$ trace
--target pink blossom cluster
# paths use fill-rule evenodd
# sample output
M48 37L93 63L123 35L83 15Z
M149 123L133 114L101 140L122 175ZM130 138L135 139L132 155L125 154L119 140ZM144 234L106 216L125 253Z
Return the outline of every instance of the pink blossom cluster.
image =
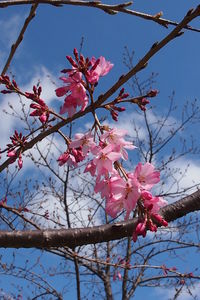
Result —
M22 156L23 149L25 145L27 142L27 138L20 133L19 133L15 130L14 134L11 138L10 136L11 143L7 144L7 156L11 159L10 163L14 163L18 157L18 163L19 169L21 169L23 165ZM20 149L19 154L17 154L16 148Z
M64 103L60 110L60 114L67 113L70 118L74 115L79 107L81 111L85 111L90 99L91 105L90 111L92 111L94 118L94 124L91 130L86 133L77 133L72 141L66 136L67 150L57 159L60 166L66 163L71 167L77 167L80 162L88 159L84 172L89 172L95 179L95 184L94 191L101 194L101 197L105 199L106 203L105 205L107 214L114 218L125 212L125 220L127 220L133 212L138 216L138 222L133 234L133 240L136 241L139 235L146 236L147 229L154 232L157 230L157 225L162 225L167 226L167 222L158 214L161 207L167 204L165 200L158 196L153 196L151 191L154 185L160 181L160 172L156 170L151 163L139 163L132 172L128 172L122 167L121 160L128 160L128 150L132 150L136 148L133 143L125 139L126 131L122 129L112 128L101 125L96 114L96 110L94 96L94 92L100 77L107 75L114 65L101 56L98 59L85 57L74 49L74 59L70 56L66 57L71 65L71 69L65 69L61 71L64 75L60 78L64 85L56 89L56 94L59 98L65 96ZM44 130L51 125L50 114L55 116L54 121L56 118L65 119L50 109L41 98L42 87L33 86L33 92L22 92L14 80L11 81L8 76L0 76L0 84L4 85L6 89L0 92L4 94L11 93L16 93L23 96L32 101L29 108L33 109L29 116L38 116ZM149 102L147 98L156 97L158 90L152 90L146 94L138 97L127 99L128 93L122 88L117 96L109 102L99 104L98 108L104 108L109 112L113 120L117 122L119 112L125 111L125 107L119 107L118 104L131 103L137 104L140 109L146 111L146 106ZM2 153L6 151L9 158L9 163L13 163L17 158L19 168L22 168L22 154L28 139L15 131L15 134L10 138L11 142Z
M166 226L167 222L158 214L160 208L168 203L163 198L152 195L151 190L155 184L160 181L160 172L155 170L153 165L149 163L139 163L133 172L126 172L119 162L121 159L126 160L129 158L126 149L134 149L135 147L132 143L124 139L127 132L118 128L111 129L105 126L104 126L98 140L98 145L95 141L94 136L91 131L84 134L79 133L75 135L75 139L70 142L68 146L68 150L58 158L60 166L61 165L67 162L70 166L76 167L77 163L85 159L90 153L93 157L86 165L84 172L88 172L94 177L96 177L96 181L94 189L95 193L100 193L102 198L105 198L106 202L106 211L110 216L114 218L122 212L126 211L125 219L127 220L133 210L137 207L139 216L141 221L137 225L136 229L134 232L133 239L136 240L138 235L146 236L146 230L156 231L157 227L156 223Z
M74 48L74 54L75 60L70 56L66 56L66 57L72 66L72 69L65 69L61 72L68 75L60 77L64 84L65 85L56 89L56 94L59 98L65 95L64 105L60 109L60 114L63 114L67 112L69 117L71 117L76 113L77 107L81 107L81 111L84 111L88 103L89 99L87 91L90 95L94 88L94 87L98 82L100 77L104 76L110 71L113 66L110 62L105 60L105 58L101 56L101 57L97 59L93 56L90 60L88 57L86 59L81 53L79 57L77 50Z
M40 85L39 87L33 86L33 91L31 92L25 92L21 91L17 84L15 80L10 80L9 76L5 75L1 75L3 76L0 76L0 84L1 84L5 85L6 89L0 91L1 93L6 94L12 93L16 93L25 97L32 100L34 102L30 104L30 108L32 108L35 110L30 113L30 116L38 116L40 121L44 124L48 121L50 113L48 106L45 104L44 100L40 98L42 90L42 88Z
M45 104L44 100L43 100L40 98L42 90L41 86L38 87L38 88L35 86L33 86L33 93L26 92L25 94L26 98L30 99L35 103L31 103L30 106L30 108L34 109L30 114L30 116L38 116L41 123L45 124L48 121L50 113L49 110L48 106Z

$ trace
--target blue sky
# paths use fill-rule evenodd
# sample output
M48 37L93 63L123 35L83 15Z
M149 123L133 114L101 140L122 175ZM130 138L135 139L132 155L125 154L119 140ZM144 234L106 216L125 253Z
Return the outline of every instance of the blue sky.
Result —
M122 61L125 46L135 51L134 60L135 64L149 49L153 43L162 39L173 27L166 29L154 23L128 15L119 14L111 16L95 9L68 6L57 8L45 5L40 5L35 18L30 24L24 38L23 42L18 49L9 70L15 77L20 86L31 87L31 83L41 79L44 84L43 88L45 100L59 109L62 100L56 99L54 90L59 84L60 70L67 67L66 55L70 55L75 47L79 48L82 38L84 39L83 48L83 54L90 57L103 55L115 65L112 71L104 78L100 82L97 89L97 95L106 91L127 70ZM153 72L159 73L153 87L159 89L159 96L151 100L157 107L157 112L160 117L166 111L169 101L169 97L175 90L175 101L179 108L173 115L175 122L179 122L181 115L181 110L186 100L191 101L200 97L199 72L200 34L192 31L185 31L184 35L173 41L152 58L147 68L139 73L142 78L147 78ZM2 68L8 54L10 47L15 40L25 18L31 8L27 6L19 6L0 9L0 67ZM198 5L200 1L188 0L167 1L161 0L135 0L132 9L152 14L163 11L163 18L179 21L190 8ZM190 178L183 179L183 186L189 181L198 180L199 156L192 157L188 156L186 160L180 160L177 165L184 168L189 160L191 165L190 172ZM8 134L17 126L16 122L4 116L4 130L2 134L2 142L1 149L5 146ZM20 255L19 262L23 262L22 252L35 258L37 254L33 251L19 251ZM1 280L0 285L4 286L8 293L13 280L9 279L5 285ZM1 111L6 107L8 98L1 96ZM130 126L126 114L122 119L121 124L125 124L128 130ZM146 289L140 289L137 299L141 299L147 293ZM155 299L155 293L148 291L149 300ZM190 24L200 28L199 19ZM128 114L130 118L137 118L133 111ZM122 3L118 0L104 2L107 3ZM21 176L29 174L29 169L22 172ZM191 134L191 130L187 130L186 139ZM85 121L77 125L79 129ZM143 123L139 117L138 122ZM156 118L150 114L150 118ZM5 255L5 249L1 253ZM166 151L162 154L167 156ZM127 84L126 89L130 91ZM9 257L11 252L9 249Z

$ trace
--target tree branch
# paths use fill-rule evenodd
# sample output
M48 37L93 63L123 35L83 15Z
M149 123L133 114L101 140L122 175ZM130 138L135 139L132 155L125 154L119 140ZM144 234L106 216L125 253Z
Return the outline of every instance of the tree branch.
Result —
M2 72L1 75L4 75L7 71L11 62L18 47L22 41L24 36L24 34L28 26L31 21L35 16L38 5L39 4L35 1L33 1L33 4L30 10L29 14L24 23L22 28L16 41L12 46L7 60L4 67Z
M86 7L94 8L99 9L111 15L115 15L119 12L135 16L143 19L152 21L168 29L168 25L177 26L178 24L179 23L173 21L162 18L161 19L162 13L163 12L160 12L154 15L149 14L132 10L126 8L134 3L132 1L119 4L110 5L108 4L104 4L99 1L87 1L65 0L39 0L38 3L43 4L47 4L52 5L57 7L61 7L64 5L68 5ZM35 0L5 0L0 2L0 8L4 8L9 6L22 5L26 5L35 3ZM200 32L200 29L197 29L187 25L185 25L184 29Z
M72 248L79 246L104 242L121 239L132 235L134 229L139 219L135 218L128 221L86 228L63 229L59 230L44 230L22 231L16 231L12 232L6 231L0 231L0 247L9 248L40 248L61 247L66 246ZM169 222L173 221L186 215L192 212L200 210L200 189L198 191L174 203L167 206L160 210L160 214Z

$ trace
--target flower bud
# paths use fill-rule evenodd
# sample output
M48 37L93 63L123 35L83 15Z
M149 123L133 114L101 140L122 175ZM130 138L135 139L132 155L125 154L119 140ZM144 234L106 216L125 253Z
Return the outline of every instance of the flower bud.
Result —
M153 97L157 96L158 92L158 90L150 90L152 91L148 92L147 97Z

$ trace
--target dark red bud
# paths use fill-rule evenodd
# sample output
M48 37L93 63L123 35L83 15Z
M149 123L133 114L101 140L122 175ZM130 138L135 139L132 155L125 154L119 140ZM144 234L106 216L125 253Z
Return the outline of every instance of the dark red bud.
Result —
M73 60L71 56L66 56L66 57L70 63L73 67L78 68L78 67L77 63Z
M118 113L117 112L112 110L111 113L112 118L114 121L118 121Z
M78 52L76 48L75 47L73 52L75 57L75 58L77 62L79 61Z
M1 93L3 94L7 94L12 93L12 91L6 90L2 90Z
M90 60L87 64L88 67L91 67L92 65L91 61Z
M163 219L161 224L166 227L168 226L168 222L167 221Z
M95 63L91 69L91 71L94 71L100 62L100 59L98 58Z
M157 96L158 92L158 90L150 90L152 91L148 92L147 96L149 97L153 97Z
M84 62L80 60L79 63L79 64L83 69L85 66Z
M81 53L80 55L80 61L85 64L85 59L83 55Z
M126 93L122 95L121 99L123 99L129 97L129 95L130 94Z
M115 107L114 109L118 111L118 112L122 112L126 110L126 108L124 107Z
M30 108L36 109L40 109L41 108L39 104L31 103L30 106Z
M37 103L42 106L45 107L46 106L44 101L41 99L37 99Z
M13 86L16 88L18 88L17 84L15 80L12 80Z
M29 212L29 209L25 207L21 209L23 210L21 211L28 212Z
M133 233L132 238L134 243L135 241L136 243L138 235L134 232Z
M71 70L71 69L65 69L61 70L62 71L60 72L65 74L72 71Z
M122 96L124 92L125 89L123 87L120 91L119 96Z
M150 101L148 99L144 98L142 98L141 101L142 105L145 105L150 103Z
M33 89L34 94L37 94L37 89L35 85L34 84Z
M39 97L42 91L42 87L40 86L39 85L38 92Z

